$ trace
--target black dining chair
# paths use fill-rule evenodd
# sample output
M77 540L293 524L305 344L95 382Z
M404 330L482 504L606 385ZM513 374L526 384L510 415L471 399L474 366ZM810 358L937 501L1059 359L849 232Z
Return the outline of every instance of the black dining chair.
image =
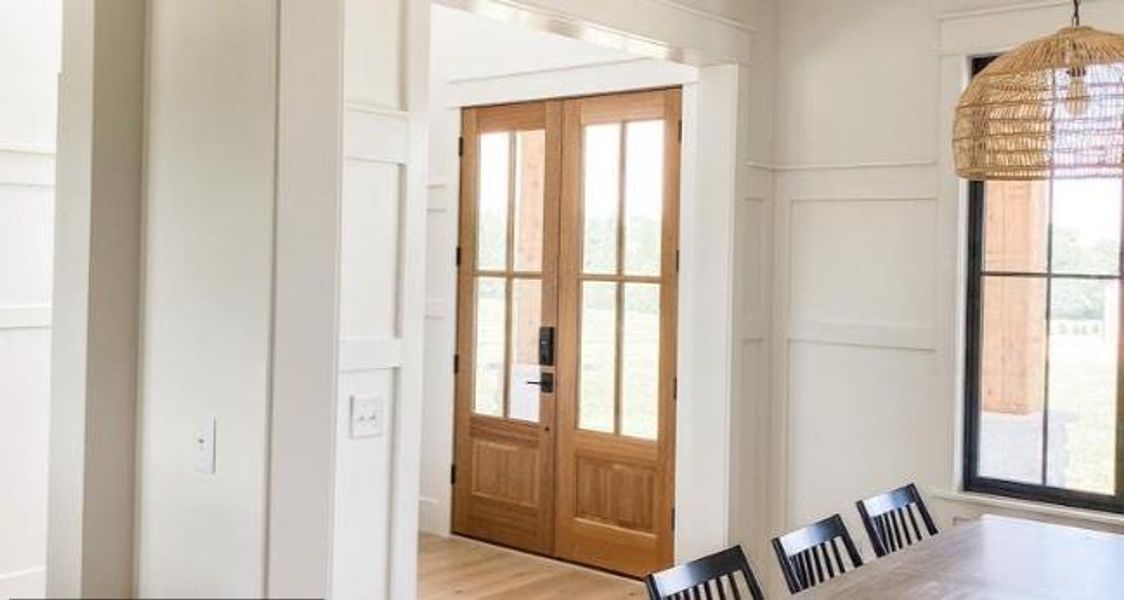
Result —
M743 598L750 600L764 600L764 595L741 547L735 546L725 550L658 573L648 575L645 580L650 600L739 600ZM739 572L742 576L741 583L736 576Z
M855 503L876 555L882 557L918 542L922 539L936 535L938 531L933 519L915 485L911 483L902 487ZM923 528L919 526L918 515Z
M789 590L794 594L815 586L862 565L863 561L840 515L836 514L826 519L774 539L772 543ZM839 550L842 542L843 552Z

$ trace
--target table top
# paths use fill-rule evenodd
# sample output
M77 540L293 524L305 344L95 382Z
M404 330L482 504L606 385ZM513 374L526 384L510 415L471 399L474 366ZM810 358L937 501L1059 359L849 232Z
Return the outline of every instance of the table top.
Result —
M870 561L858 569L797 595L797 599L903 599L1012 600L1057 599L1071 600L1124 598L1124 536L1045 523L994 516L986 516L946 531L887 557Z

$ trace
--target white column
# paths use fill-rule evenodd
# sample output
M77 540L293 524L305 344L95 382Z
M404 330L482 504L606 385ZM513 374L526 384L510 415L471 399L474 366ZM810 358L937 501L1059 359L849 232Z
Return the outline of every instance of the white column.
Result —
M55 597L128 597L133 585L134 462L139 307L146 2L67 1L63 33L63 68L60 83L52 380L47 580L47 595Z
M335 452L340 220L343 9L343 0L280 2L275 254L275 289L270 463L267 592L269 597L324 597L329 594L332 556Z
M698 85L685 90L684 130L698 132L694 139L684 139L684 172L680 246L686 250L681 257L679 339L679 389L677 405L676 510L682 523L691 525L676 527L675 551L677 559L687 559L718 550L727 543L730 534L731 462L729 426L734 389L731 368L734 357L733 338L735 200L738 186L739 67L735 64L701 68Z

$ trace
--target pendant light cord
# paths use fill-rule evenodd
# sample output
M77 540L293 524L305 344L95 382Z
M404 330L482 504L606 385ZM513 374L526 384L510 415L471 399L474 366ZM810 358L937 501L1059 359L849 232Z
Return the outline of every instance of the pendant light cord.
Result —
M1075 27L1079 27L1081 24L1080 11L1080 0L1073 0L1073 7L1072 25Z

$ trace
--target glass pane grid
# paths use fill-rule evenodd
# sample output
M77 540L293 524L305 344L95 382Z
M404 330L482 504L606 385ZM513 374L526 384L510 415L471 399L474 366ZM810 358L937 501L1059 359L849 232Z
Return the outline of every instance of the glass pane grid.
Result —
M545 130L490 132L480 136L480 152L477 230L477 253L474 268L477 291L476 359L474 414L537 423L540 415L540 389L525 382L538 379L537 338L541 317L542 246L545 188Z
M1118 497L1116 474L1119 383L1121 252L1121 180L1084 180L1039 184L1046 192L1023 183L987 183L984 202L980 261L979 340L978 426L975 473L983 478L1022 483L1067 494Z
M659 304L662 252L664 120L643 120L591 125L584 128L582 220L582 270L578 278L582 296L579 380L578 425L580 429L649 440L657 440L659 399Z

